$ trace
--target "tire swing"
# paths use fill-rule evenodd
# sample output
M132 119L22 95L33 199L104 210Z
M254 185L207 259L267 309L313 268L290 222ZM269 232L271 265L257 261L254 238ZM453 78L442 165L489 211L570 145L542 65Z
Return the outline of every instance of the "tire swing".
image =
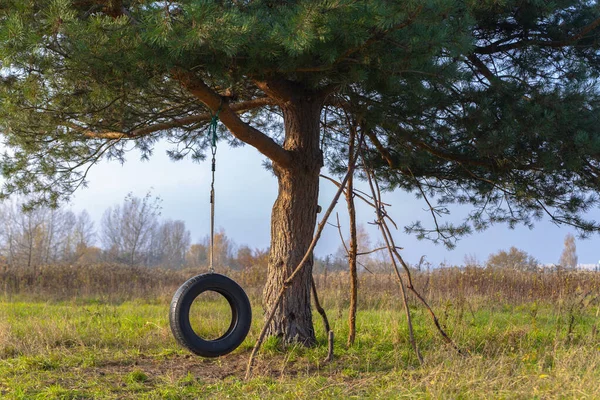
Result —
M195 354L204 357L216 357L228 354L237 348L244 340L250 329L252 315L250 302L244 290L234 281L226 276L214 272L213 260L214 252L214 190L216 157L216 132L219 116L220 107L216 114L212 116L208 132L211 136L212 168L212 177L210 197L211 208L209 272L189 279L177 290L171 302L170 307L169 319L172 332L178 343ZM213 340L208 340L198 335L192 327L190 320L190 309L195 299L203 293L208 291L215 292L223 296L228 302L231 309L232 319L228 328L224 334Z

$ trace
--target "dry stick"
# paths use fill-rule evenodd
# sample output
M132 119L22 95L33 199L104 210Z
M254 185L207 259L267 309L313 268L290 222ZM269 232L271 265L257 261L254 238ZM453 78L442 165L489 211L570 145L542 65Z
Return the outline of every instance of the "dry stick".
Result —
M335 331L331 330L328 333L328 354L325 360L323 361L328 362L329 362L333 360L334 354L334 332Z
M379 226L382 231L382 235L386 243L396 274L401 291L405 311L407 318L407 322L409 330L409 338L415 352L418 360L421 365L425 362L424 361L414 337L413 327L412 323L412 319L409 307L405 288L404 283L399 272L389 239L383 232L380 224Z
M311 276L311 287L315 302L315 306L317 310L322 317L324 325L325 331L327 332L331 331L329 322L326 314L320 303L317 292L315 281L314 282L314 277Z
M338 233L340 237L341 242L347 257L349 256L349 251L347 246L343 237L343 234L341 230L341 226L339 218L339 215L336 211L336 219L337 225L334 226L338 229ZM329 224L332 225L334 224Z
M364 202L372 207L375 207L375 205L367 199L368 195L361 195L362 192L360 190L354 189L353 194L356 197L364 201ZM320 174L320 177L329 181L339 188L341 186L340 182L339 182L332 178L323 174ZM390 204L382 203L382 204L387 206L391 206Z
M290 285L293 280L302 270L308 260L311 256L314 249L328 220L340 197L347 181L348 177L354 171L348 171L341 184L323 218L317 227L317 231L303 258L293 272L285 281L276 299L272 308L268 314L248 361L245 377L246 381L250 378L255 356L263 342L268 328L283 297L284 292ZM354 167L357 157L356 155L350 164ZM363 138L361 137L359 143L361 143Z
M371 254L375 252L387 249L387 246L383 246L385 247L381 247L368 251L364 252L360 252L356 254L358 255L366 255ZM396 247L397 249L402 250L404 249L401 247Z
M319 300L314 278L311 274L311 286L313 297L315 302L315 306L317 310L321 316L324 324L325 331L328 335L328 353L324 361L326 363L332 361L334 356L334 332L330 329L330 325L325 311L322 307Z
M357 124L354 122L350 128L349 137L349 149L348 147L349 161L348 170L349 176L346 185L346 199L349 218L350 237L348 255L348 263L350 279L350 302L348 316L348 323L349 331L347 341L347 347L351 347L354 343L356 334L357 291L358 289L357 266L357 255L358 251L357 240L356 217L356 213L354 201L354 192L352 167L350 163L355 152L355 145Z
M371 171L367 167L362 153L361 151L361 156L367 177L369 185L372 191L375 204L378 205L376 208L377 222L388 250L400 288L401 292L406 315L407 317L407 323L409 331L409 340L414 350L420 364L423 364L423 359L415 339L413 330L412 319L406 295L405 287L396 262L390 241L386 234L384 229L382 226L382 222L384 218L381 207L379 205L380 193L378 197L372 182Z

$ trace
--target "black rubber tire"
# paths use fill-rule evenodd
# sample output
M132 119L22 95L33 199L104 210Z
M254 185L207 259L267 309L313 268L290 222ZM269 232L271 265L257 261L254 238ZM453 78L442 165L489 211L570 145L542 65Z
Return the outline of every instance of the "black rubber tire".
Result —
M226 276L214 273L209 273L196 276L185 282L176 292L171 302L169 319L172 332L176 340L183 346L195 354L204 357L218 357L229 353L236 349L244 340L250 329L252 316L250 302L244 290L234 281ZM205 291L213 291L219 293L227 299L231 308L232 320L228 329L222 336L214 340L206 340L197 335L191 327L189 314L191 305L198 296Z

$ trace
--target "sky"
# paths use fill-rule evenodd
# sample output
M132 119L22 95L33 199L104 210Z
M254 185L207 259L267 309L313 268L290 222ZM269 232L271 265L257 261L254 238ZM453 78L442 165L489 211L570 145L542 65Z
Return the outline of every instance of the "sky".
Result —
M162 199L162 219L185 220L194 242L200 241L209 234L210 208L209 200L210 180L210 162L195 163L190 160L171 161L166 154L167 144L159 143L149 161L141 161L136 153L132 152L124 164L104 161L92 168L88 176L88 186L75 193L69 207L75 211L87 210L99 229L101 216L106 208L121 202L129 192L141 198L150 190ZM430 227L430 217L424 203L413 195L398 191L384 194L383 201L392 205L386 209L400 229L393 234L397 245L403 247L402 254L408 263L417 263L423 254L432 265L459 265L464 263L466 255L484 263L490 254L514 246L525 251L543 263L556 263L561 255L565 235L576 232L572 228L555 225L547 220L538 221L532 230L522 226L512 230L505 225L498 225L480 233L475 233L461 239L453 250L404 234L402 227L418 219ZM252 248L266 249L269 245L271 209L277 194L277 182L275 177L263 167L264 156L250 146L228 148L226 144L220 144L217 155L216 189L216 227L224 229L227 235L238 245L247 245ZM596 234L585 240L576 239L579 263L594 264L600 262L600 236ZM320 257L337 253L341 243L337 228L327 225L314 253ZM364 225L374 246L381 240L377 227L371 224L375 217L373 209L357 201L357 221ZM321 179L319 203L324 209L328 207L337 189L331 182ZM343 197L337 206L343 232L347 237L348 223L345 201ZM587 218L600 219L600 210L596 209L587 215ZM466 210L456 207L450 209L455 218ZM333 213L330 223L336 221Z

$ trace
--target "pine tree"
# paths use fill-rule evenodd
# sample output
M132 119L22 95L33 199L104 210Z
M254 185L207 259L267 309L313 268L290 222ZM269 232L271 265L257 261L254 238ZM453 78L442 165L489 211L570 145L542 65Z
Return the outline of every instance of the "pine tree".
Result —
M456 237L498 222L529 224L546 213L556 222L574 225L583 232L598 230L598 224L583 219L581 212L596 204L600 169L599 57L600 11L595 3L583 0L533 1L408 0L403 2L340 0L171 1L131 0L0 0L0 130L9 149L0 162L6 182L2 193L37 193L35 204L55 204L65 199L85 181L87 167L106 157L123 161L128 150L135 146L147 158L158 140L173 142L171 157L203 160L211 139L207 133L208 122L215 113L226 128L219 132L220 140L251 145L270 160L281 190L273 208L268 278L263 300L269 309L280 287L307 250L316 224L319 174L325 164L335 172L345 170L348 126L356 126L366 137L364 156L386 188L400 188L429 197L433 216L444 214L448 203L471 203L473 211L459 226L434 222L432 229L418 221L407 228L419 236L452 245ZM311 262L288 290L268 332L289 341L315 342L310 305Z
M559 261L559 265L564 268L575 269L577 266L578 261L578 257L576 253L576 249L575 238L572 234L567 234L564 241L564 248Z

